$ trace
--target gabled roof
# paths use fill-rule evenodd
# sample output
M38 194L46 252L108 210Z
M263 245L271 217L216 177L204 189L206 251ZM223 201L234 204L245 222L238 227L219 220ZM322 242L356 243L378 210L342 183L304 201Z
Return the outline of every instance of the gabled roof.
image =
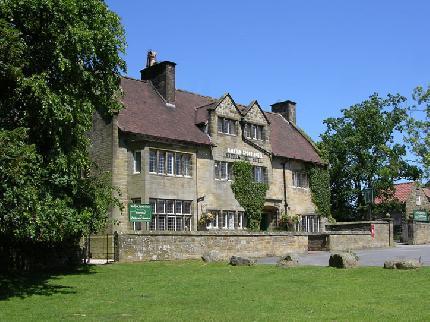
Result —
M408 182L404 183L394 184L394 190L393 199L398 201L402 203L406 202L416 184L415 182ZM384 199L380 197L376 197L375 200L375 204L379 204L383 202L385 200Z
M270 130L271 128L270 138L272 146L272 153L276 156L306 161L309 162L323 164L323 162L313 145L295 126L286 120L278 113L265 112L271 124Z
M195 108L200 106L209 104L213 102L211 98L179 90L176 91L176 98L175 107L167 106L165 102L154 88L150 82L123 77L121 83L124 94L122 102L125 108L119 112L118 119L118 126L122 131L156 137L206 145L211 145L210 138L195 125Z
M118 127L125 132L139 134L153 138L167 139L201 145L211 145L210 139L197 125L207 122L210 110L215 108L224 98L228 96L240 113L247 113L247 106L236 104L229 94L225 94L221 99L216 99L181 90L176 90L175 107L168 106L160 95L149 81L144 81L123 77L121 83L124 94L122 101L125 108L118 113ZM300 160L319 164L323 163L312 143L300 130L283 118L279 113L262 112L268 121L271 131L271 143L274 156ZM254 103L253 101L248 108Z

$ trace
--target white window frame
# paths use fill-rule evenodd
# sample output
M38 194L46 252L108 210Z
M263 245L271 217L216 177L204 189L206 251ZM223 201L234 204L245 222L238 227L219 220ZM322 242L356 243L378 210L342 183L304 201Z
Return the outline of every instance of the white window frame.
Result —
M157 150L152 150L152 148L149 152L149 173L157 173L157 163L158 158L157 154Z
M135 150L137 151L133 151L133 174L137 174L141 173L142 165L141 160L141 151L139 150Z
M174 153L172 152L167 152L166 162L167 166L166 169L166 174L169 175L174 175Z

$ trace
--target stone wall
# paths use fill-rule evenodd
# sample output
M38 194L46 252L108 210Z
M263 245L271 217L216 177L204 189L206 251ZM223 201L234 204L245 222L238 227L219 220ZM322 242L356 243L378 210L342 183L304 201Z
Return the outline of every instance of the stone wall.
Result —
M408 244L415 245L426 244L430 243L430 223L418 222L410 222L408 226L409 234L407 234L407 240Z
M221 256L226 260L233 255L254 257L277 256L282 256L290 252L306 252L308 245L308 238L306 234L282 232L273 233L251 232L219 231L221 232L143 232L139 234L119 234L118 238L119 250L119 261L124 262L158 260L200 259L204 253L213 250L220 252Z
M376 248L389 247L394 246L393 233L393 223L390 221L373 221L371 222L339 223L326 225L326 232L328 235L328 248L332 251L344 251L357 249ZM371 234L371 225L374 225L374 238Z

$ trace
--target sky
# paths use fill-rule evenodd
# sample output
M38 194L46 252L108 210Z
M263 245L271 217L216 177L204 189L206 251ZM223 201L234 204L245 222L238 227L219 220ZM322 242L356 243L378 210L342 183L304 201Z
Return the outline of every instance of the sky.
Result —
M126 32L127 48L125 58L127 65L127 76L140 79L140 70L145 67L147 50L151 49L157 51L157 61L169 60L176 63L176 87L182 89L217 98L228 92L236 102L247 105L255 98L265 110L270 111L270 104L288 99L297 102L297 124L315 140L325 131L324 118L341 116L341 110L364 100L376 92L382 95L399 93L409 98L416 85L430 86L430 25L429 21L430 1L425 0L331 1L270 1L223 1L167 1L107 0L108 7L119 15Z

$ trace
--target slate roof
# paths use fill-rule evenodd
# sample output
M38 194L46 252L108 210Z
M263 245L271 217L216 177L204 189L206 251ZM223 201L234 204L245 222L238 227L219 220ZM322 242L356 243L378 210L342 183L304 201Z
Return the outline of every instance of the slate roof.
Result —
M150 82L123 77L121 83L124 94L122 101L125 107L118 115L118 127L125 132L140 134L154 138L161 138L201 145L211 145L210 137L198 128L197 124L205 123L209 117L209 110L214 108L219 100L181 90L176 90L176 96L175 107L169 106L155 89ZM271 128L271 143L274 156L283 157L321 164L323 163L310 140L303 135L300 130L283 118L280 114L265 112ZM240 112L246 113L248 109L243 105L238 104Z

